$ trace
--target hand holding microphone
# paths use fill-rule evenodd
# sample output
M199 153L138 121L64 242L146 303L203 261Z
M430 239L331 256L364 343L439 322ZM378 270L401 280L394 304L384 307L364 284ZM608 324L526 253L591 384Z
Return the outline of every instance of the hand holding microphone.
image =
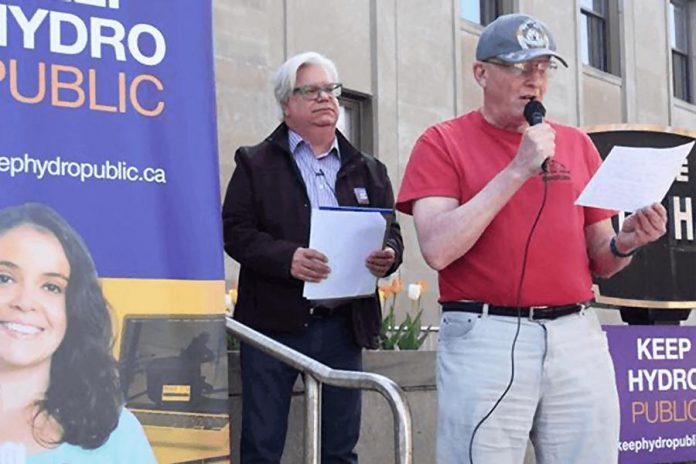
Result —
M524 112L524 116L530 126L525 130L516 158L516 161L523 165L527 170L530 177L538 172L539 166L546 173L548 161L555 153L555 131L551 126L543 122L546 111L542 103L536 100L531 100L525 105Z

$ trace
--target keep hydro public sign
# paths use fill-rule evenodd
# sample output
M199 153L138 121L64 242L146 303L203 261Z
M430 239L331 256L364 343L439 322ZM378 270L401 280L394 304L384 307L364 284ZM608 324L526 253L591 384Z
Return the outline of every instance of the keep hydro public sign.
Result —
M14 380L30 393L26 401L32 414L0 414L0 463L135 463L229 462L228 377L223 297L225 292L216 127L212 32L212 0L0 0L0 270L3 296L0 302L0 385ZM21 305L9 304L9 294L17 301L33 301L40 295L47 304L34 305L33 320L17 314ZM24 361L13 353L42 355L42 362ZM38 316L50 308L50 325Z
M619 445L620 464L680 462L696 459L696 329L692 327L666 326L605 326L610 350L614 363L621 408L621 429Z
M87 108L92 111L111 113L123 113L134 112L147 117L156 117L164 111L166 103L164 98L165 82L157 74L157 66L167 58L167 41L162 31L152 24L144 23L131 24L109 16L110 12L121 9L121 0L66 0L85 7L101 7L104 12L87 18L68 11L59 11L46 8L34 9L19 5L0 4L0 47L6 47L14 41L20 42L25 50L45 49L55 57L69 58L78 55L87 55L96 63L105 60L115 60L126 68L131 63L142 68L142 72L130 73L120 70L107 71L96 66L85 68L71 64L66 60L42 60L33 63L20 57L0 61L0 81L6 80L11 98L20 103L29 104L47 103L54 107L73 108Z

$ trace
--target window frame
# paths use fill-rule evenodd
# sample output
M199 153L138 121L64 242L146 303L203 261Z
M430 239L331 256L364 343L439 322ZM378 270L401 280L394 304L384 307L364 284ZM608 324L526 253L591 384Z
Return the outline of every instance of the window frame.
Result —
M589 63L581 62L585 65L617 76L621 75L620 65L621 61L620 50L620 41L619 8L617 0L599 0L601 4L600 9L589 9L582 5L580 7L580 28L585 24L589 25L594 22L601 34L601 38L591 34L590 26L586 32L587 43L583 42L581 33L581 44L584 53L587 48ZM602 43L597 43L598 39ZM597 59L596 54L600 55Z
M693 61L692 54L693 47L691 29L691 11L690 2L683 0L670 0L667 8L674 9L674 14L670 14L670 37L671 67L673 89L672 93L674 97L686 102L694 103ZM680 49L677 38L680 35L676 29L679 22L676 16L677 8L685 15L681 22L684 28L683 35L685 49ZM677 73L677 62L681 65L683 72ZM679 86L677 80L681 81ZM671 42L674 37L674 43Z
M373 154L374 142L372 100L371 95L348 89L344 87L341 94L338 98L339 106L350 110L351 114L350 119L350 124L351 134L341 132L350 142L354 147L364 153Z
M489 24L499 16L503 13L503 0L479 0L480 22L481 25L485 26Z
M607 24L608 20L607 7L607 0L599 0L601 3L601 12L594 9L588 9L581 5L580 10L581 18L585 19L581 22L581 26L586 23L587 44L582 45L587 48L588 61L587 65L606 72L608 71L608 57L609 51L607 48ZM599 32L600 36L596 37L592 32Z
M484 27L489 24L499 16L505 14L514 12L514 6L513 4L514 0L479 0L479 18L476 20L463 16L460 12L460 18L467 21L480 25ZM473 1L471 0L459 0L461 6L461 1Z

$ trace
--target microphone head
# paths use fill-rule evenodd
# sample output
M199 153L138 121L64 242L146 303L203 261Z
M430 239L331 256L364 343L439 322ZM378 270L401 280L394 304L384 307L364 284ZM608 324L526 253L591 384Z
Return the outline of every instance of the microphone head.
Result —
M536 100L531 100L525 105L524 109L523 114L527 122L531 125L535 125L541 123L543 119L546 114L546 110L544 106L540 101Z

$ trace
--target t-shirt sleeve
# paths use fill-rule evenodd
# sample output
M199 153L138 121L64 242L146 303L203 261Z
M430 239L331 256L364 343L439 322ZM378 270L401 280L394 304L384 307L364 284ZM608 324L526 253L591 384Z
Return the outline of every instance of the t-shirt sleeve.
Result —
M155 456L146 436L142 426L133 414L124 407L121 419L123 423L125 435L127 439L123 441L128 444L123 448L128 450L130 464L158 464Z
M134 415L124 407L121 414L118 425L105 445L99 450L104 458L115 459L114 461L102 461L105 462L126 462L130 464L158 464L142 426Z
M582 133L584 146L583 154L588 167L589 174L587 179L587 183L601 166L602 160L600 155L592 141L587 134ZM617 214L617 211L591 207L584 207L585 227L605 219L612 217Z
M396 208L403 213L412 215L413 203L419 199L434 196L460 198L460 183L458 171L447 148L442 133L434 126L425 131L417 141L414 146L406 168L397 199Z

